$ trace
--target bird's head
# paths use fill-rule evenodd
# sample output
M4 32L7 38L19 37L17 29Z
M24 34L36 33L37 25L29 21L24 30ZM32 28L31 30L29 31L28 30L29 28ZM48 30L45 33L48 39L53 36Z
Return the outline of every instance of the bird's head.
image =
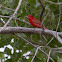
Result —
M26 18L31 19L34 17L32 15L28 15L27 17L26 15Z

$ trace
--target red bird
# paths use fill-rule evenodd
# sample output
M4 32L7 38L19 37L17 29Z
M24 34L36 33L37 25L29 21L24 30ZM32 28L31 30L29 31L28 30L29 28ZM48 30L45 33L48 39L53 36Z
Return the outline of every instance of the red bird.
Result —
M34 27L42 28L41 22L37 19L35 19L32 15L29 15L25 17L28 18L31 25ZM45 26L43 27L46 29L47 29Z

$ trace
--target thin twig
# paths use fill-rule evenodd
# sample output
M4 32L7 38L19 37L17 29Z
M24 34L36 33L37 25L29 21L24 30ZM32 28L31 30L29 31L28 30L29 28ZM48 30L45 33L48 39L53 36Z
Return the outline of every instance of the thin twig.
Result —
M50 1L48 1L44 0L47 2L53 4L57 4L58 5L62 4L62 2L57 3Z
M39 48L43 47L45 46L41 46L37 47L37 48L33 57L31 61L32 62L33 62L34 59L37 54Z
M57 33L57 31L60 23L61 13L61 5L59 4L59 19L56 30L56 35ZM59 0L58 0L58 4L59 2Z
M50 10L46 15L42 21L42 24L44 22L46 18L50 12ZM43 35L42 35L45 40L47 41L46 37ZM43 25L44 25L45 24L43 24Z
M56 17L60 15L60 14L56 14L58 15L53 16ZM61 16L62 14L61 12Z
M26 20L20 20L22 19L18 18L13 17L14 20L18 20L28 24L30 25L30 23L25 21ZM0 15L1 18L10 18L10 16L6 16Z
M49 62L50 54L51 54L51 50L50 49L48 57L47 62Z
M5 21L1 18L0 19L0 23L1 21L4 25L5 23Z
M44 22L46 18L49 14L51 10L50 9L42 21L43 22Z
M17 27L19 27L16 21L15 19L15 23Z
M22 0L19 0L18 6L17 6L15 11L12 16L11 16L7 22L6 24L5 22L5 24L1 30L0 31L1 31L7 26L8 26L11 20L15 15L20 7Z
M45 40L46 42L47 40L47 39L43 34L42 36Z
M41 5L43 9L40 15L40 19L43 30L44 30L44 26L42 21L42 17L45 10L45 8L41 0L39 0Z
M53 36L50 41L46 44L46 46L50 44L50 43L54 38Z
M61 53L62 55L62 51L53 51L56 53Z
M42 23L42 17L45 10L45 8L41 0L39 0L43 9L40 15L40 20Z
M38 46L33 44L29 41L22 37L16 34L13 34L16 36L20 38L21 39L22 39L34 47L37 48ZM44 51L39 48L39 50L47 56L48 56L48 54L44 52ZM51 57L49 58L54 62L55 62Z
M53 50L62 50L62 47L58 47L56 48L50 48Z
M20 38L21 39L22 39L31 45L35 47L37 47L37 46L33 44L29 41L22 37L17 34L14 33L14 35Z
M16 11L11 8L6 7L0 4L0 7L13 11Z

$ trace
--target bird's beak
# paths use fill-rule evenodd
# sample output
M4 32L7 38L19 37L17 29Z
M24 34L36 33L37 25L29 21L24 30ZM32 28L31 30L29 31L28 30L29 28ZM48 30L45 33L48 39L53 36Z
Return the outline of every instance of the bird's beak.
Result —
M28 16L25 16L25 18L28 18Z

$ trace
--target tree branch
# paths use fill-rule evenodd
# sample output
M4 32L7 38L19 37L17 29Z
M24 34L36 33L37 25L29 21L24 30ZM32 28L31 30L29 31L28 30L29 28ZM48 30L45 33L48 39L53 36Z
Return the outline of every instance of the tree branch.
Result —
M2 29L0 29L1 32L6 26L8 26L13 17L15 16L17 12L20 7L22 0L19 0L18 6L16 7L15 11L12 16L11 16L7 22L7 24L6 22Z
M45 8L41 0L39 0L40 3L43 9L40 15L40 20L42 23L42 17L45 10Z
M1 7L5 9L11 10L12 11L16 11L14 9L6 7L0 4L0 8Z
M62 2L57 3L50 1L44 0L47 2L51 4L56 4L57 5L62 4Z
M62 44L62 40L60 36L62 36L62 32L57 32L57 37L56 35L56 31L48 30L46 30L45 28L44 33L42 29L36 28L32 28L20 27L5 27L1 32L0 30L0 34L6 34L19 33L23 33L36 34L41 34L46 35L50 35L54 37L58 40L58 42ZM3 27L0 27L1 30Z
M50 54L51 54L51 50L50 49L48 57L47 62L49 62Z
M42 50L41 51L41 47L40 49L37 45L35 45L26 39L16 34L13 34L16 36L21 39L22 39L31 45L36 48L38 48L38 50L39 50L44 54L47 56L49 55ZM56 62L50 57L49 56L50 60L53 60L51 61Z
M22 19L18 18L13 17L14 20L18 20L28 24L30 25L30 23L25 21L26 20L20 20ZM6 16L0 15L1 18L10 18L10 16Z

